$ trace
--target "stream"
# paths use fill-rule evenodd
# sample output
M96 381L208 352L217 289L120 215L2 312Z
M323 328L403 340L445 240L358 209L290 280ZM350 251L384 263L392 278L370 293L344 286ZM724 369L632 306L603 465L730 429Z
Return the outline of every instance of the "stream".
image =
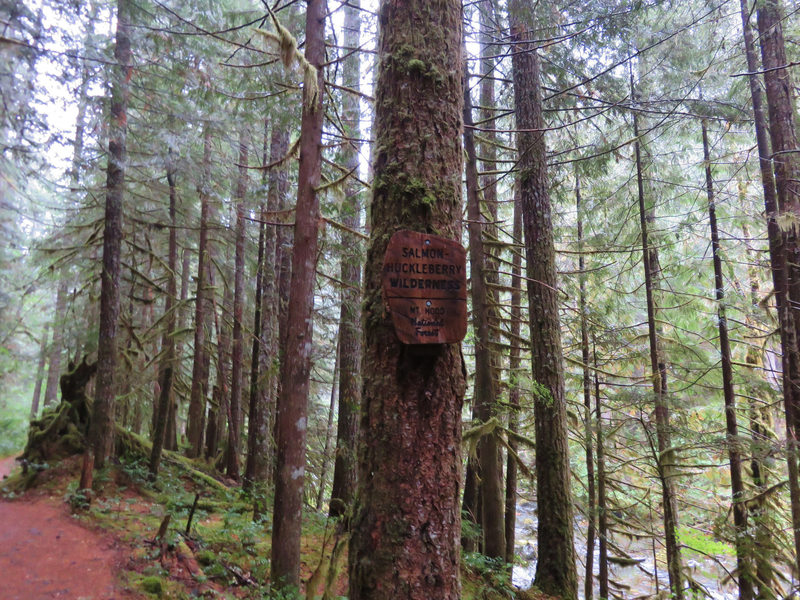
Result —
M659 559L656 583L652 544L650 540L623 536L618 534L611 540L630 557L637 560L637 564L623 566L609 561L609 591L612 598L639 599L657 596L669 589L668 576L662 555ZM686 569L701 589L698 598L706 597L716 600L736 600L738 593L736 582L727 573L735 567L735 557L725 556L720 558L721 565L715 560L690 552L684 552L683 561ZM526 589L532 585L536 568L536 531L538 522L535 502L523 501L517 505L516 538L516 555L521 558L521 564L514 565L512 581L517 588ZM578 563L579 597L583 598L586 548L586 521L579 517L575 523L575 545ZM595 578L599 562L599 549L595 542L594 559ZM609 548L609 557L616 555L613 549ZM595 580L595 599L599 591Z

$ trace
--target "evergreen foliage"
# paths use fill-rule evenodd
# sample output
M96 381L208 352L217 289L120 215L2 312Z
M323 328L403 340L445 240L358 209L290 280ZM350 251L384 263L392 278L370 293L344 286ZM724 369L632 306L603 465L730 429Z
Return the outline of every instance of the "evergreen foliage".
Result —
M674 3L602 0L590 2L516 3L541 63L542 101L560 328L576 545L584 544L588 520L608 519L608 554L622 561L644 559L651 574L667 574L661 485L666 477L677 498L677 534L686 586L704 585L735 564L735 549L752 552L757 597L781 596L798 558L791 530L792 423L783 411L783 326L773 290L767 220L789 237L797 222L791 211L766 216L739 8L718 0ZM398 72L439 90L448 76L415 51L417 39L388 56L378 56L378 3L361 0L359 36L345 35L345 3L329 0L325 23L324 87L304 56L304 9L292 2L141 0L130 9L131 63L117 323L114 420L120 431L149 439L156 432L160 373L170 338L175 343L163 448L193 454L210 468L232 464L228 441L231 390L241 391L239 451L270 454L255 468L260 480L244 481L257 515L271 514L275 418L284 348L298 172L302 110L321 99L324 113L318 240L312 310L304 496L307 503L347 524L359 499L339 492L342 504L326 506L332 491L338 444L335 381L357 386L387 376L378 365L358 360L337 362L338 343L352 304L361 305L363 250L408 219L433 215L445 189L402 174L372 182L372 157L392 155L393 148L373 144L377 65L390 59ZM68 364L97 360L104 216L114 58L115 3L0 0L0 456L23 448L25 423L38 378L42 412L31 421L28 440L60 432L59 452L29 454L37 465L85 449L86 419L68 413L70 401L55 392ZM516 124L509 6L484 0L463 5L467 90L471 111L488 321L484 334L470 329L461 347L467 386L462 420L467 461L486 437L521 469L512 495L523 509L537 498L534 408L554 404L551 389L533 378L527 287L512 278L515 255L525 268L525 240L513 233L517 182L530 174L516 146L523 133ZM719 231L723 300L730 339L738 437L727 436L701 122L707 122L711 179ZM664 447L651 371L635 146L639 147L649 247L657 251L651 316L667 381L668 445ZM735 544L728 447L741 454L749 523L747 544ZM505 573L508 565L473 553L469 543L485 534L469 500L465 498L466 564L474 574ZM481 418L473 409L476 355L485 343L490 349L492 406ZM375 192L406 199L402 213L375 233L369 200ZM797 61L797 14L780 18L790 67ZM250 399L264 399L263 436L250 445ZM174 184L177 261L173 272L167 255L171 222L169 172ZM207 199L206 272L199 274L201 198ZM381 319L382 300L366 289L364 327ZM603 441L604 464L586 465L586 447ZM518 562L533 526L516 521ZM234 325L241 336L244 363L232 369ZM652 576L636 589L647 595L668 585ZM467 211L453 207L463 223L460 242L469 245ZM243 224L240 261L236 255L237 202ZM492 106L481 105L486 79L493 81ZM625 580L620 562L611 564L611 584ZM579 187L582 235L578 236L575 190ZM91 410L96 384L87 382L86 405ZM584 403L585 373L590 373L591 403ZM189 415L193 382L200 412ZM354 54L361 81L346 69ZM689 565L697 563L713 575L698 576ZM234 304L237 272L245 282ZM198 293L206 319L196 321ZM362 354L350 331L348 348ZM170 277L177 285L168 304ZM432 162L419 147L417 160ZM511 307L515 290L522 309ZM435 126L421 137L441 135Z

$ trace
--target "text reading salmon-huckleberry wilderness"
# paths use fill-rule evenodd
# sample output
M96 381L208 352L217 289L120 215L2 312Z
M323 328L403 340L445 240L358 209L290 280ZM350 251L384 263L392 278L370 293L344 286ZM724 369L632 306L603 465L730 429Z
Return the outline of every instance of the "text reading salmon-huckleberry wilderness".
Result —
M400 341L407 344L451 343L462 340L466 332L466 252L459 243L440 236L409 231L399 231L392 236L386 251L383 268L383 286L384 298Z

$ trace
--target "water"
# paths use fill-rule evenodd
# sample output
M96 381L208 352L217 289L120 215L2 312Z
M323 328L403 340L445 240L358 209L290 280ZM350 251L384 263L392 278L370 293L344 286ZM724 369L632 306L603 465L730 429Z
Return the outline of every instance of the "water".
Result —
M657 590L651 540L646 538L627 537L616 534L613 539L614 543L629 556L640 561L633 565L620 565L609 562L609 586L612 596L631 599L652 597L668 589L669 585L666 567L661 556L659 561ZM684 556L685 568L699 587L699 597L706 597L715 600L735 600L738 596L736 583L729 575L735 564L735 559L729 556L717 557L719 561L692 553L692 557ZM536 531L538 522L535 502L518 502L515 543L517 556L522 558L523 564L514 565L512 578L513 584L522 589L530 587L534 579L536 566ZM586 521L577 517L575 527L575 545L578 558L579 592L583 598L586 546ZM595 542L594 558L595 574L599 563L599 550ZM615 552L609 548L609 555L614 556ZM597 593L597 584L595 578L595 598Z

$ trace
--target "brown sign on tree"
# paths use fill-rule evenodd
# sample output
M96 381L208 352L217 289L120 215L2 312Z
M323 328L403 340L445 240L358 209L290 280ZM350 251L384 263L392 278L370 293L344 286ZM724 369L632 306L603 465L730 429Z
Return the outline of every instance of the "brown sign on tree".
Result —
M391 314L394 327L400 341L405 344L438 344L459 342L465 337L467 325L466 251L458 242L434 235L404 230L395 233L390 240L384 258L382 282L384 301Z

